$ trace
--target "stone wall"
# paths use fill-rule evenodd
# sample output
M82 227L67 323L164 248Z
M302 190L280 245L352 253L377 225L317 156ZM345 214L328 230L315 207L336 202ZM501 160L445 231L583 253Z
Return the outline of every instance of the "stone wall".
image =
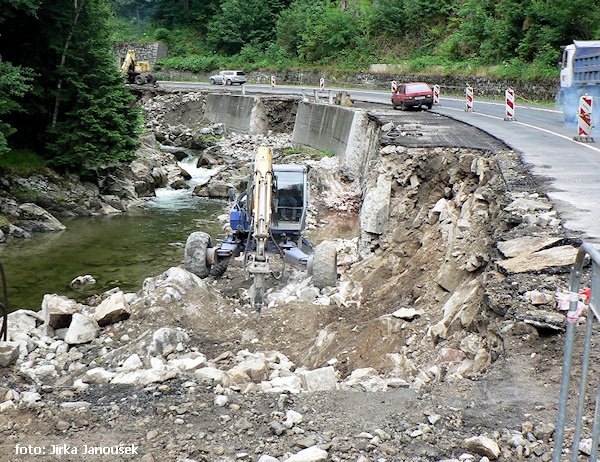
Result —
M550 79L540 79L536 81L519 82L515 80L476 76L450 75L436 75L400 73L338 73L295 71L253 71L249 73L250 80L259 83L270 83L270 75L275 75L279 84L293 84L318 88L320 78L324 78L326 87L338 86L384 90L389 89L393 80L399 82L424 81L432 85L437 84L441 86L441 95L448 94L464 94L465 88L470 84L474 89L475 95L481 97L503 97L505 89L510 88L515 89L516 96L522 100L543 101L554 101L559 84L558 80Z
M113 46L113 51L119 58L121 62L124 58L128 50L133 49L135 50L137 61L149 61L152 66L159 59L167 57L168 53L168 48L166 44L159 42L154 42L146 44L142 44L137 42L118 42Z

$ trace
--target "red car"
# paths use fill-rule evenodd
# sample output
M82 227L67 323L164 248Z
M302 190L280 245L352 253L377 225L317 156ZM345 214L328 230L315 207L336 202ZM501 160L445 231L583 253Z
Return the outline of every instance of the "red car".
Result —
M416 82L412 83L399 84L396 92L392 94L391 102L395 110L398 106L403 110L412 107L420 108L422 106L427 106L428 109L431 109L433 104L433 90L427 83L421 82Z

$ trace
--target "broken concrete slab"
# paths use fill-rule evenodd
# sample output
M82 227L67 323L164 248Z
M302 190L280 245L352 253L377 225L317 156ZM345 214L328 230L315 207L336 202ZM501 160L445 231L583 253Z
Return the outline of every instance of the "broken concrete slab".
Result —
M550 247L562 239L561 237L543 236L527 236L496 243L497 247L506 258L515 257L523 254L536 252Z
M551 248L532 253L525 253L510 259L497 262L499 266L508 273L520 273L545 270L551 268L555 268L568 267L566 269L575 262L578 249L569 245Z
M515 317L519 320L531 325L537 328L554 330L555 331L564 331L566 324L566 316L562 313L543 310L532 310L524 313L518 313Z

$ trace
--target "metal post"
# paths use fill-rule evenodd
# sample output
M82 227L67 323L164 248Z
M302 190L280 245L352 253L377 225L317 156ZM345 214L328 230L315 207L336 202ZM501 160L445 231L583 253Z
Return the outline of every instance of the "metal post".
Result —
M0 304L3 314L3 323L2 328L0 331L0 338L3 338L3 341L7 341L8 327L8 293L6 279L3 267L0 262L0 278L2 282L3 288L3 300Z
M574 334L578 319L579 292L581 281L581 277L586 255L590 256L592 260L592 272L590 304L588 308L585 341L582 363L582 375L580 385L576 425L572 450L572 462L578 461L578 446L581 438L585 399L589 369L589 361L591 345L591 339L594 319L598 317L596 309L600 291L600 278L598 272L600 265L600 253L589 244L585 243L578 250L576 260L571 269L569 308L567 319L565 346L557 422L554 438L555 445L551 462L560 462L563 448L565 426L569 393L570 378L573 354ZM595 414L593 428L593 437L591 461L595 462L600 431L600 388L596 401Z

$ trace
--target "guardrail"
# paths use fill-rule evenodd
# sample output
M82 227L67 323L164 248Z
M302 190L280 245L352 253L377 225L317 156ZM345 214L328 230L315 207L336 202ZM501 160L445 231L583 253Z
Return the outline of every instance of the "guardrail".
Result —
M3 321L2 326L0 329L0 340L7 341L8 327L8 294L5 273L2 265L0 262L0 278L2 282L3 290L3 299L0 303L0 306L2 310Z
M589 374L592 331L594 319L600 321L600 313L597 305L600 301L600 253L591 245L584 243L579 249L575 263L571 269L570 282L569 305L567 320L565 347L557 423L554 439L555 443L552 462L560 462L563 449L565 430L574 347L575 332L583 307L580 291L582 272L587 256L591 257L592 267L592 273L589 297L589 304L586 315L585 332L585 338L583 348L581 376L579 390L575 431L573 435L573 444L571 450L571 458L573 462L577 461L579 452L579 445L582 435L583 418ZM595 462L597 458L598 445L600 432L600 385L596 400L592 433L592 441L590 461Z

